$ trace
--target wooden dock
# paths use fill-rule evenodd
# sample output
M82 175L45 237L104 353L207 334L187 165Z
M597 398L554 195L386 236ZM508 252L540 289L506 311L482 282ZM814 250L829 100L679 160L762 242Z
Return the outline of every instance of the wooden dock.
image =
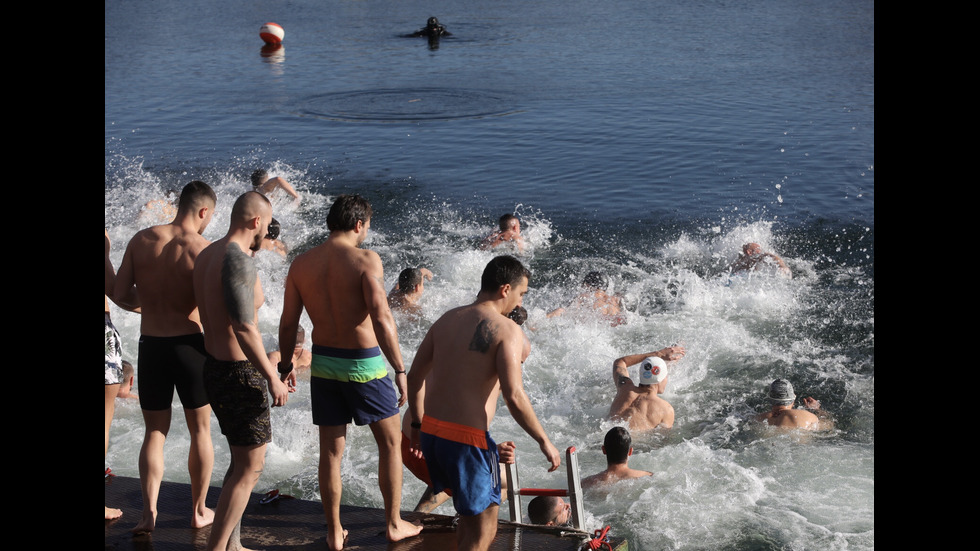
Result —
M158 520L153 534L134 536L129 532L138 522L142 507L139 480L127 477L111 477L106 479L105 505L123 509L124 515L119 519L105 522L105 550L132 551L193 551L205 549L210 528L192 529L189 525L191 497L189 484L164 482L160 492ZM249 503L243 519L242 542L246 548L268 551L314 549L320 551L326 548L326 527L321 502L296 499L283 499L266 506L259 503L263 495L255 493ZM391 551L452 551L456 549L455 533L452 525L453 517L443 515L403 512L403 519L424 524L425 528L420 536L396 543L386 542L383 510L363 507L341 506L341 518L350 535L345 549L356 551L386 550ZM588 539L582 533L538 526L516 525L501 521L491 551L536 550L578 551ZM213 508L217 505L220 488L211 486L206 503ZM627 551L626 541L613 539L611 549L618 551Z

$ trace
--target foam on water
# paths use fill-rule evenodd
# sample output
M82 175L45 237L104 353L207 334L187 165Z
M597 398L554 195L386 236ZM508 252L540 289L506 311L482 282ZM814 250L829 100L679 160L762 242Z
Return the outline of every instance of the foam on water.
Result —
M614 393L610 365L618 356L654 350L676 342L686 346L689 354L672 370L666 396L678 415L669 435L636 435L632 467L653 471L655 476L587 494L586 507L591 526L610 524L637 549L699 549L866 548L874 544L873 266L851 261L863 246L860 234L828 245L820 233L782 233L770 219L677 229L667 225L633 236L602 229L562 226L531 205L515 205L528 246L523 258L534 274L525 302L532 353L525 366L525 385L534 407L556 447L577 446L584 476L605 467L600 448L603 435L614 423L604 420ZM409 364L429 325L448 309L474 300L483 268L496 253L477 250L474 244L491 230L499 212L480 213L438 198L417 196L409 182L361 182L376 212L367 246L382 255L387 289L405 266L427 266L436 276L426 287L420 320L397 319L403 356ZM310 418L309 385L303 380L286 407L273 410L274 439L258 489L278 487L285 493L317 500L318 436ZM106 187L106 224L113 242L112 258L117 267L129 236L146 224L139 221L140 207L176 182L187 182L202 171L152 174L136 159L118 158ZM836 431L811 437L767 437L745 421L764 408L763 389L775 377L791 378L799 396L815 395L838 418ZM304 196L298 208L286 196L273 199L291 257L326 238L325 216L333 197L324 193L322 174L279 162L271 172L285 176ZM345 503L381 507L375 444L368 428L351 427L343 467ZM625 304L627 324L616 326L588 311L573 311L548 319L545 314L570 302L586 272L601 269ZM137 403L128 402L117 407L107 462L117 474L136 476L143 425ZM560 485L564 474L548 474L536 445L501 406L492 428L497 441L516 440L523 485L544 487ZM275 345L288 260L264 251L256 257L267 299L258 320L268 348ZM251 159L242 159L233 166L202 172L219 196L216 213L204 236L214 240L224 234L233 198L245 190ZM780 253L794 272L792 280L765 273L729 278L726 267L748 240ZM166 479L186 482L187 436L180 407L176 407L166 451ZM112 316L123 337L124 357L135 361L140 318L113 307ZM425 487L408 473L404 480L403 507L411 508ZM228 450L214 423L217 483L228 461ZM310 330L306 314L300 322Z

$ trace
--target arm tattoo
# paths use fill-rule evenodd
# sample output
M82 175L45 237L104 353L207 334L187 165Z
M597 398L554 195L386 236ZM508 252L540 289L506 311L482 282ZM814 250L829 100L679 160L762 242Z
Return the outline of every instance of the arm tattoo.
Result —
M231 243L228 247L222 265L221 277L225 306L232 321L242 324L254 322L255 312L254 293L257 276L257 269L252 258L245 254L236 243Z
M477 351L485 354L489 349L492 342L496 337L496 330L488 320L482 320L477 326L472 339L469 345L469 350Z

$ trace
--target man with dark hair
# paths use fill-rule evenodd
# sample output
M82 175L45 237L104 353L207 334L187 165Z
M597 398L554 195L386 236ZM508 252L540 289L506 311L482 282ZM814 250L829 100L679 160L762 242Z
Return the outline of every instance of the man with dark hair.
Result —
M263 169L257 169L252 173L251 178L253 190L262 194L268 196L280 188L293 198L297 204L301 198L296 191L286 180L281 177L276 177L270 178L268 172Z
M521 230L520 223L517 217L512 214L505 214L499 218L499 229L485 238L481 244L481 248L485 250L495 248L505 243L513 243L519 253L524 251L524 241L521 235Z
M603 471L582 480L582 487L586 488L613 483L621 480L652 476L651 472L633 469L628 466L628 461L633 452L631 437L628 430L622 427L614 427L606 433L602 450L607 459L607 468Z
M258 250L271 222L271 205L266 197L256 192L247 192L238 198L232 210L228 233L199 254L193 273L194 293L200 305L207 355L203 375L207 395L231 450L231 463L225 477L207 547L209 551L241 550L240 535L241 519L251 493L264 466L266 446L271 440L271 422L266 390L273 396L273 406L285 406L290 390L279 378L275 368L268 360L257 324L257 310L265 300L254 260L246 251Z
M425 280L432 281L433 275L431 271L423 267L417 268L407 268L400 273L397 284L388 295L389 308L402 311L413 316L417 316L421 309L419 302L423 293Z
M560 464L560 456L538 420L523 387L521 362L524 340L521 328L505 316L520 305L527 290L530 273L515 257L501 256L490 261L484 271L480 291L474 303L450 310L432 325L417 351L409 377L411 428L411 450L418 457L424 456L435 492L448 488L452 491L454 505L460 516L457 533L458 549L488 549L497 530L497 513L501 499L498 448L488 433L496 409L498 396L502 396L513 418L538 444L553 472Z
M668 367L666 363L681 359L687 353L683 347L674 345L654 352L624 356L613 362L613 377L617 392L610 408L609 418L615 420L626 420L631 430L638 431L660 428L668 429L672 427L674 420L674 409L669 403L658 396L664 392L667 384ZM635 384L630 378L628 367L641 363L639 385Z
M528 518L532 524L548 526L563 526L570 525L571 509L571 505L560 497L550 496L539 496L532 499L528 505Z
M342 549L346 533L339 518L342 488L341 467L348 425L352 420L358 425L370 425L379 451L379 482L385 509L388 541L398 541L418 534L422 528L402 520L400 513L402 472L398 407L405 402L406 377L395 324L384 293L382 261L376 252L361 248L371 224L372 208L365 199L356 195L341 195L332 206L326 219L330 233L325 242L297 257L290 267L285 285L283 310L280 322L280 348L285 351L293 348L300 316L305 308L313 324L311 380L313 422L319 427L320 451L319 485L328 527L328 547L333 550ZM396 397L382 353L393 368L400 397ZM279 363L283 379L295 380L291 364Z
M132 532L145 533L154 531L157 512L157 502L164 471L164 446L171 422L173 395L175 388L182 403L191 440L188 462L193 506L192 527L199 528L211 524L215 513L204 505L210 481L214 458L210 429L211 408L204 387L202 374L205 357L205 343L193 286L193 272L198 255L209 243L202 234L212 218L216 199L214 191L203 181L191 181L181 191L176 218L169 224L154 226L138 232L129 242L114 284L114 297L137 294L142 313L138 362L139 398L145 425L144 441L140 451L139 466L143 505L142 518Z
M789 381L782 379L775 379L768 388L767 399L772 405L771 411L757 415L756 420L764 422L770 426L785 429L828 430L833 427L833 422L828 413L820 409L820 402L812 397L803 398L804 409L794 409L796 397L793 386Z

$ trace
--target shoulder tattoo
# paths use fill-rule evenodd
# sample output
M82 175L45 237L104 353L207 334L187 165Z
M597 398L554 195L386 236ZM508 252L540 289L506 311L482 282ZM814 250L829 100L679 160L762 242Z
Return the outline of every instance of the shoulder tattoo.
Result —
M482 320L476 328L472 339L469 345L469 350L477 351L485 354L489 349L491 344L496 338L497 332L494 326L487 320Z
M253 259L242 251L238 244L232 242L228 247L222 264L221 279L225 305L230 318L237 323L249 323L254 321L255 312L254 295L257 276L257 269Z

